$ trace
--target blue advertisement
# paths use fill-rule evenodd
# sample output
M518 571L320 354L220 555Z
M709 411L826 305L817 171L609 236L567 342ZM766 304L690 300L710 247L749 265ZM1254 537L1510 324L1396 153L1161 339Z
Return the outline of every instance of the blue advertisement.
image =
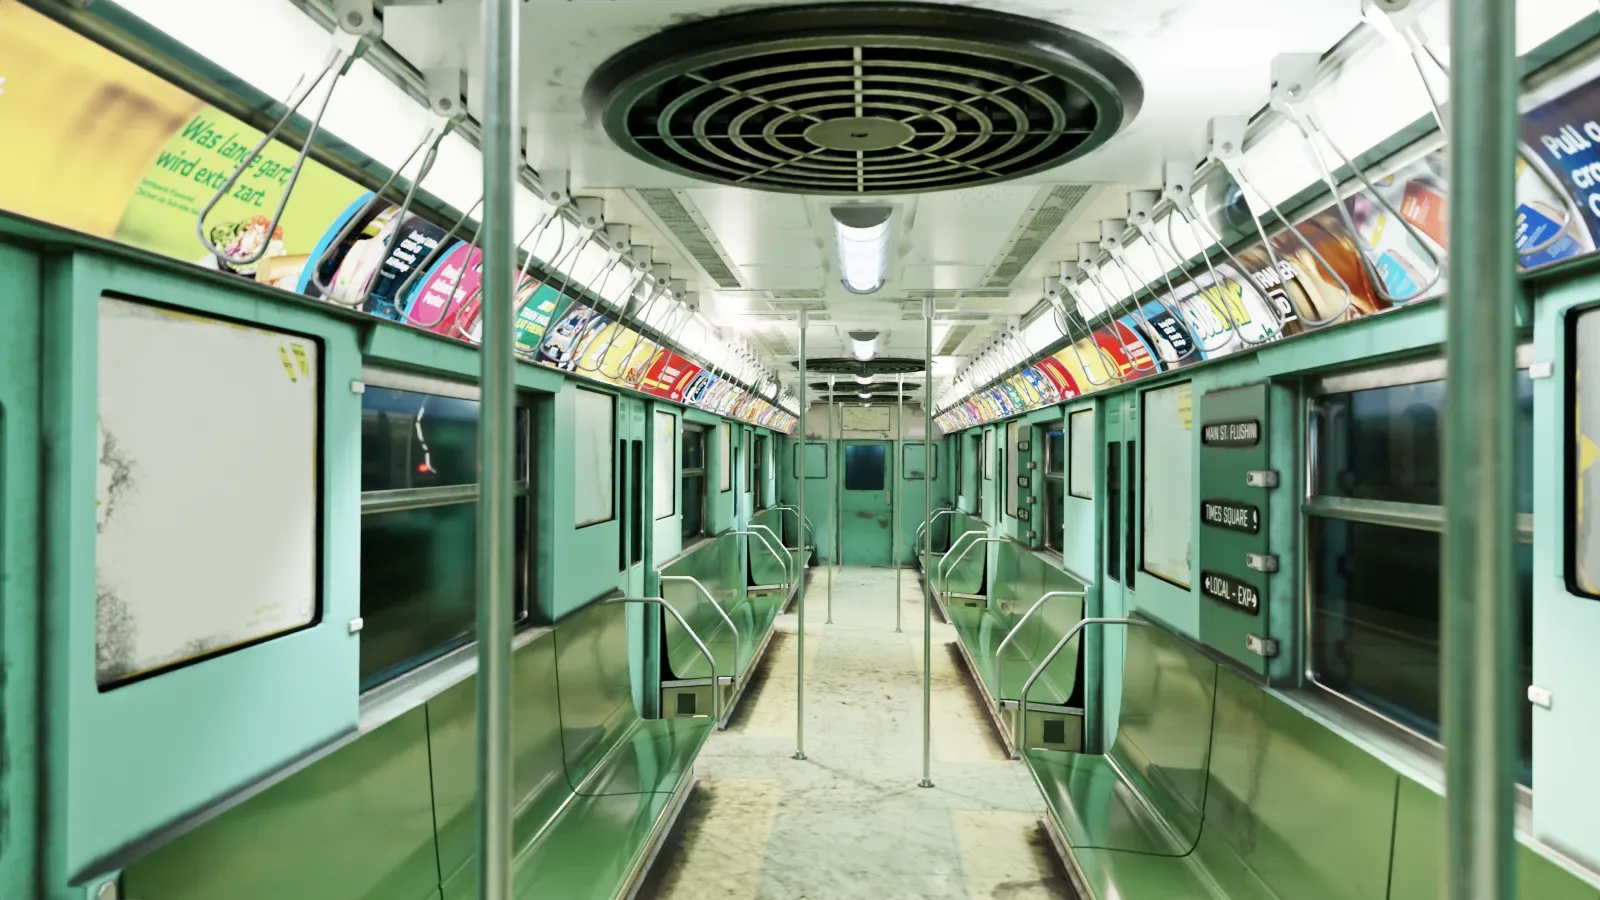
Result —
M1591 81L1522 115L1522 136L1529 162L1519 163L1517 185L1517 243L1525 265L1536 265L1594 250L1594 235L1600 231L1600 81ZM1565 190L1569 197L1555 197L1532 167L1542 167L1543 173Z

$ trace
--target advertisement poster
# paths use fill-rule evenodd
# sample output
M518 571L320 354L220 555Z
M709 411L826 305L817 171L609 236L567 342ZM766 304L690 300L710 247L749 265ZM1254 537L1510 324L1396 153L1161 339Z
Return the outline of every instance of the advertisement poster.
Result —
M459 243L425 273L412 268L438 247L445 231L417 215L398 222L397 208L313 159L304 162L283 213L274 226L273 217L288 188L300 147L273 141L251 160L230 188L217 195L263 134L23 4L0 2L0 183L0 210L320 299L469 342L480 341L482 313L477 254ZM518 290L517 354L570 372L609 318L562 300L556 292L533 282ZM662 354L647 341L624 376L637 382ZM215 197L201 231L224 258L220 261L195 232L199 213Z
M1531 196L1524 201L1521 190L1527 180L1542 183L1538 178L1519 177L1519 239L1524 229L1530 233L1529 241L1536 241L1535 231L1557 232L1576 243L1573 254L1594 250L1596 233L1600 233L1600 79L1596 79L1525 113L1522 118L1523 151L1531 155L1531 166L1540 166L1569 194L1564 198Z

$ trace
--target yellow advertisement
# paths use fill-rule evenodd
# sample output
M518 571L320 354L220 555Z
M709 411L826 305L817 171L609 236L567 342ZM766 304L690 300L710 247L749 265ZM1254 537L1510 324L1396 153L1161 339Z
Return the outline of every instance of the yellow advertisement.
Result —
M275 142L258 155L209 215L205 228L212 242L235 258L249 258L265 243L268 249L260 265L221 266L195 235L198 214L263 135L20 3L0 3L0 61L4 61L4 90L0 98L0 164L0 209L169 256L257 277L278 282L290 268L295 274L328 225L362 192L360 187L316 162L307 161L276 232L265 233L283 195L298 149Z
M594 379L617 385L636 386L642 379L656 353L656 344L639 336L636 332L614 321L605 327L589 344L578 364L582 373Z

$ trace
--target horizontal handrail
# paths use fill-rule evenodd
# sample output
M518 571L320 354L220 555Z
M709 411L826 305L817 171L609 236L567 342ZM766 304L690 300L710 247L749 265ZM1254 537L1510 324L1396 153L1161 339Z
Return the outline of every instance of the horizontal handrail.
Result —
M948 570L958 565L970 552L972 548L980 544L997 543L1005 542L1005 538L990 536L986 535L967 544L960 555L956 557L953 563L949 562L950 553L947 552L945 559L941 561L939 574L941 590L947 591ZM986 534L985 532L979 531L973 532L969 531L965 534L971 534L975 533Z
M735 530L728 533L736 535L752 536L758 538L779 563L783 570L783 577L787 580L789 568L784 557L779 555L777 551L769 541L763 535L758 532L747 530ZM790 585L785 581L782 586L785 597Z
M953 507L942 507L935 510L930 517L921 524L916 531L913 543L913 547L920 541L925 530L934 522L943 516L959 512Z
M983 529L972 529L961 534L953 541L941 560L937 572L942 583L944 575L945 569L944 563L949 560L952 552L967 538L974 535L985 535L988 533ZM925 561L925 564L930 561Z
M1145 621L1131 618L1101 617L1083 618L1062 637L1034 670L1024 684L1019 696L1019 706L1018 725L1014 742L1013 758L1020 758L1027 739L1028 693L1035 682L1068 642L1089 625L1121 624L1126 625L1147 625Z
M1062 596L1072 596L1083 597L1087 595L1085 591L1058 591L1047 592L1037 599L1004 637L995 651L995 697L997 708L1003 702L1002 697L1003 685L1002 676L1003 651L1007 644L1011 642L1026 621L1049 599Z
M658 605L666 609L689 635L709 663L711 674L713 713L713 726L721 721L721 693L719 687L716 664L714 656L707 646L679 612L661 597L637 597L626 596L606 599L601 603L612 604L640 603Z

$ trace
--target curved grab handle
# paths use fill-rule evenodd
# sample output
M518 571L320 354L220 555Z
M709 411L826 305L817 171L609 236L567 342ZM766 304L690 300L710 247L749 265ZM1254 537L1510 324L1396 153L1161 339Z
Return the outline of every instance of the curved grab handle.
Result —
M322 299L342 305L347 305L331 296L332 288L321 279L321 270L335 251L347 241L361 223L368 220L377 205L383 201L384 195L419 152L433 140L438 129L427 128L414 148L364 205L361 213L349 219L314 262L310 264L308 280ZM406 198L410 197L412 192L425 173L425 169L420 171L418 177L407 191ZM403 206L409 207L409 199L403 199Z
M1013 758L1020 758L1027 740L1028 693L1035 682L1046 668L1072 638L1076 636L1088 625L1122 624L1127 625L1148 625L1146 621L1129 618L1111 618L1095 617L1082 619L1059 640L1025 681L1019 696L1019 708L1018 725L1013 743L1014 749Z
M602 600L601 603L612 604L643 603L662 606L672 615L691 638L710 666L713 701L713 723L721 723L721 696L715 658L707 646L679 612L661 597L636 597L626 596Z
M1131 263L1126 260L1126 251L1120 251L1112 254L1111 259L1121 273L1130 290L1130 297L1135 297L1140 290L1147 290L1160 306L1181 325L1185 322L1180 310L1174 310L1161 293L1148 284L1142 288L1135 287L1136 280L1141 280ZM1161 337L1160 333L1142 313L1135 300L1134 308L1139 311L1139 317L1151 334L1153 340ZM1191 340L1187 351L1175 357L1174 362L1185 360L1199 349L1198 342ZM1176 295L1167 272L1162 270L1162 279L1166 282L1169 293Z
M932 515L921 524L915 532L913 544L915 545L921 538L925 530L934 522L943 516L956 513L958 511L953 507L940 507L934 511Z
M585 366L581 357L575 363L576 370L586 372L600 372L605 359L618 336L625 326L625 316L627 304L632 294L632 285L618 307L611 339L602 352L598 354L595 366L591 367ZM610 259L593 281L596 286L596 297L604 300L603 296L600 292L606 282L624 257L621 253Z
M1148 367L1137 366L1136 355L1123 338L1121 332L1118 328L1119 323L1113 309L1121 302L1106 282L1102 281L1098 273L1098 266L1085 266L1082 270L1085 274L1100 290L1105 297L1110 298L1105 310L1108 325L1122 347L1130 365L1136 371L1144 372L1159 369L1159 363L1152 354ZM1136 317L1143 321L1148 329L1149 324L1138 307L1136 296L1130 295L1128 299Z
M801 516L797 507L790 505L777 505L769 508L776 510L787 510L795 513L800 520L803 529L809 529L811 533L811 549L815 550L817 546L817 542L814 527L808 517ZM802 544L804 536L804 530L802 530Z
M764 533L772 538L778 548L782 549L789 562L784 568L790 580L789 585L795 584L798 580L799 561L791 550L785 546L781 538L768 526L756 523L750 523L747 527L751 529L759 529ZM802 546L799 550L804 554L806 549Z
M1212 279L1213 288L1221 293L1223 280L1217 272L1209 251L1210 244L1216 244L1234 264L1241 278L1248 278L1248 271L1222 243L1220 237L1214 234L1204 222L1197 225L1198 212L1192 217L1187 209L1178 206L1178 213L1188 227L1192 240L1202 247L1200 255ZM1245 346L1260 346L1272 341L1271 335L1264 335L1261 340L1252 340L1246 337L1233 313L1232 307L1225 296L1220 299L1223 310L1234 333ZM1171 234L1172 218L1168 217L1168 236L1176 248L1176 243ZM1197 296L1201 301L1210 303L1201 291ZM1206 241L1202 241L1196 236L1197 232L1206 235ZM1241 284L1241 293L1246 287Z
M461 227L482 204L484 198L480 197L439 240L420 261L415 264L396 290L392 300L407 323L424 330L430 330L439 327L449 315L453 307L459 309L456 304L456 295L466 272L471 266L471 256L476 249L482 230L481 222L475 228L466 253L437 319L429 323L423 323L412 317L410 307L400 307L422 273L432 268L440 256L450 249L457 229Z
M952 568L958 565L970 552L976 545L992 543L1005 543L1007 538L985 536L969 543L950 566ZM941 590L947 592L948 573L945 566L949 561L947 552L947 559L941 562Z
M286 110L252 150L243 157L231 174L204 205L196 219L195 231L199 241L216 259L225 264L250 265L260 261L269 249L271 236L278 228L338 81L347 71L362 44L355 36L338 31L333 48L328 51L322 68L301 94L299 87L303 76L291 91ZM231 191L238 180L273 140L299 108L335 69L339 69L324 95L302 143L295 163L286 180L283 194L258 249L250 257L230 257L226 250L213 244L206 232L206 220L216 205Z
M1113 376L1110 368L1103 359L1098 358L1099 350L1093 339L1093 333L1077 308L1077 300L1076 293L1064 283L1064 288L1073 300L1070 310L1064 301L1060 301L1058 306L1053 304L1057 327L1069 341L1069 345L1086 378L1093 387L1102 387L1115 381L1122 381L1121 375ZM1101 380L1095 380L1092 367L1083 360L1078 345L1081 340L1088 341L1097 357L1097 362L1105 369L1107 377ZM1080 338L1071 326L1075 319L1083 324L1084 337Z
M1067 596L1086 597L1086 591L1050 591L1039 597L1008 632L995 650L995 697L997 708L1003 701L1002 697L1003 683L1002 679L1003 663L1003 651L1007 644L1011 642L1025 623L1046 601L1055 597Z
M729 534L752 536L759 539L783 569L784 577L787 578L790 570L788 560L775 549L771 543L767 541L766 537L758 532L747 530L735 530ZM790 587L789 581L782 584L784 594L786 598Z
M946 574L951 555L964 539L974 535L987 536L987 531L983 529L973 529L963 533L955 539L947 550L944 557L940 562L938 573L941 590L943 590L947 579Z
M712 606L734 634L736 641L736 653L743 647L744 639L734 622L721 605L717 603L709 590L697 579L691 576L662 574L658 569L657 575L659 580L666 581L686 581L692 583ZM732 675L737 681L737 670ZM733 668L737 669L737 657ZM713 669L713 677L717 673Z

